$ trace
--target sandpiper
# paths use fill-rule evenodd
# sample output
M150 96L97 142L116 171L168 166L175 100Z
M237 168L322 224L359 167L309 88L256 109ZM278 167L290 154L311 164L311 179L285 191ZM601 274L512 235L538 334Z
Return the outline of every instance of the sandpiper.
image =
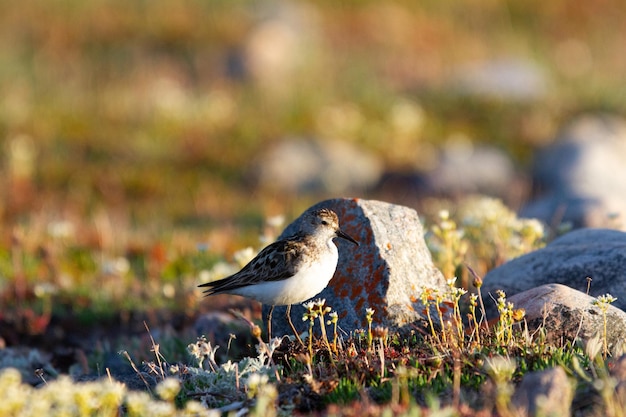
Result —
M287 305L286 317L291 328L298 341L302 342L291 320L290 313L291 305L305 301L319 294L328 284L335 272L338 260L338 250L332 239L336 237L344 238L358 246L358 242L340 229L337 215L333 210L323 208L304 213L298 233L273 243L266 247L237 273L222 279L200 285L209 288L203 292L207 295L224 293L244 296L271 306L268 316L268 337L271 338L271 322L274 305Z

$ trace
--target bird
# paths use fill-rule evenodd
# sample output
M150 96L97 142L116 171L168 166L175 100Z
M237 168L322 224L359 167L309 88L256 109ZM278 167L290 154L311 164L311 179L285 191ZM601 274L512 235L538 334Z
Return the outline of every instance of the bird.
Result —
M274 242L263 249L237 273L221 279L199 285L199 287L207 288L204 292L205 296L220 294L232 294L247 297L271 306L267 318L268 336L271 340L271 330L272 314L275 306L287 305L286 315L288 323L297 339L303 344L291 320L290 313L291 305L309 300L319 294L328 284L334 275L338 262L338 250L333 240L340 237L359 247L359 242L340 229L337 213L327 208L322 208L307 211L303 214L298 231L292 235Z

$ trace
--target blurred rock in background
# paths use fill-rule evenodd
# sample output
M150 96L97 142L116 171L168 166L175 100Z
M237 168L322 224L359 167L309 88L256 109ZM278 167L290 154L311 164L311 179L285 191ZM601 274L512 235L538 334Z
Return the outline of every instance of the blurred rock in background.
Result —
M329 192L338 195L358 195L377 183L380 177L383 165L380 159L371 153L349 143L340 141L320 140L300 138L289 138L272 147L259 156L252 171L251 176L261 188L273 190L277 192L294 195Z
M527 59L498 58L491 60L465 64L456 69L453 79L453 86L461 95L474 96L489 99L497 99L514 102L531 102L544 99L548 93L550 84L540 66Z
M537 152L534 159L533 174L535 198L520 211L523 216L539 218L548 224L555 226L566 222L575 227L607 227L626 230L626 121L617 115L585 115L574 119L558 136L552 144Z
M245 68L257 86L271 98L276 96L285 98L292 94L303 75L319 69L320 60L323 50L319 33L320 23L316 7L303 2L294 3L278 1L261 3L253 14L255 22L249 30L243 48Z
M505 152L493 146L472 144L467 138L460 138L444 145L436 167L428 173L428 178L432 188L437 194L445 196L462 196L472 194L482 194L502 198L508 197L512 186L516 180L516 171L512 160Z

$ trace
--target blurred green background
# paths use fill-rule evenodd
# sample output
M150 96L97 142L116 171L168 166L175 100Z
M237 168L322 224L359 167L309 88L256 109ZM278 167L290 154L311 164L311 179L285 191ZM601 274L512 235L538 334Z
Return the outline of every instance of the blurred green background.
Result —
M306 2L255 1L67 1L2 2L0 6L0 138L3 148L3 216L5 227L43 211L50 217L88 219L103 208L131 224L217 222L282 213L292 214L325 195L294 195L252 186L249 180L251 163L275 142L293 136L310 136L330 141L346 141L377 153L388 170L417 170L429 164L433 149L459 132L472 140L494 143L512 153L520 164L526 164L533 148L552 138L555 130L572 114L588 110L609 110L623 113L626 106L624 79L626 72L626 5L619 0L588 3L492 0L407 2L333 1ZM537 69L540 86L528 86L528 93L465 93L459 81L478 64L506 59ZM393 109L408 103L408 121L394 119Z
M136 275L175 280L191 265L199 269L212 262L189 255L200 244L223 256L247 244L257 246L264 219L283 214L288 221L318 199L347 195L417 205L421 196L402 189L398 193L372 183L358 187L287 188L260 177L266 154L280 144L311 137L333 152L339 143L366 154L376 171L409 175L426 172L437 164L437 150L453 139L492 145L510 155L521 173L528 169L534 149L552 141L561 125L582 112L612 112L626 115L626 1L598 0L593 2L468 0L460 1L221 1L29 0L0 3L0 109L2 270L4 276L63 282L63 261L71 277L132 270Z

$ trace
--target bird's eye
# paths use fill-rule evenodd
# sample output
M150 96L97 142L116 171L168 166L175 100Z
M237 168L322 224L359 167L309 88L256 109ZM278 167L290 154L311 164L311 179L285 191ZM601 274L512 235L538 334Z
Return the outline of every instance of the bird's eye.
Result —
M328 225L329 224L326 220L322 220L322 224L324 225Z

